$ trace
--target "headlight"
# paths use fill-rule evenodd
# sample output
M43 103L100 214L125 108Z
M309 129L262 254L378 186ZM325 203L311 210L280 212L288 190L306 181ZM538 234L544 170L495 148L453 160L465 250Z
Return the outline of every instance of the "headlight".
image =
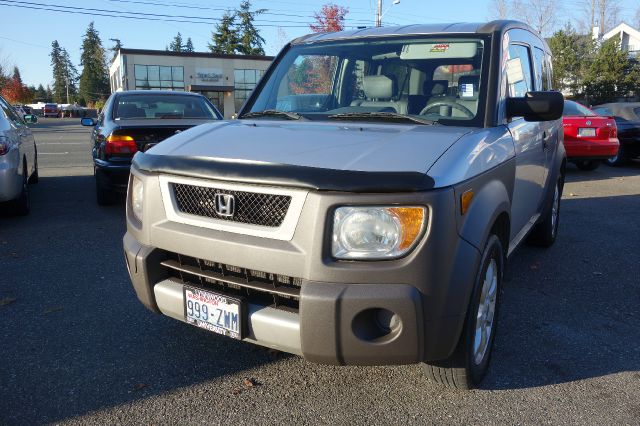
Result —
M130 191L131 205L132 211L135 217L140 221L142 221L143 213L143 208L144 188L142 180L133 175Z
M339 259L374 259L397 258L407 253L412 249L425 228L426 222L426 207L341 207L335 210L334 216L332 242L332 255Z

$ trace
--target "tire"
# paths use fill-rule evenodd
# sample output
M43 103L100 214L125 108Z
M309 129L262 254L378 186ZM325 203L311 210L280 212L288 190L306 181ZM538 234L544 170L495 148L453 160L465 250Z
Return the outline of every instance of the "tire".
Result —
M581 160L576 162L576 166L581 170L586 171L590 171L594 170L598 168L600 164L600 161L596 160Z
M25 216L29 214L30 208L30 202L28 182L27 174L27 170L26 166L23 166L23 183L21 192L18 198L10 202L10 210L12 214L19 216Z
M455 388L467 390L478 386L488 370L496 329L504 263L504 250L499 238L495 235L491 235L485 245L471 298L462 333L453 354L448 358L441 361L425 363L423 368L428 380ZM479 318L486 320L479 324Z
M29 178L28 183L31 184L37 184L39 181L38 166L38 162L37 149L36 149L34 158L34 162L35 166L34 171L32 174Z
M622 166L627 163L628 159L623 145L621 144L620 143L619 149L617 155L606 160L606 164L610 166L615 167Z
M528 237L527 242L530 244L542 247L550 247L556 240L560 216L560 202L562 194L562 180L558 180L551 196L553 197L550 205L543 219L536 224Z
M95 172L96 192L96 200L98 205L102 206L106 206L115 204L117 200L116 193L107 187L106 178L101 172L97 171Z

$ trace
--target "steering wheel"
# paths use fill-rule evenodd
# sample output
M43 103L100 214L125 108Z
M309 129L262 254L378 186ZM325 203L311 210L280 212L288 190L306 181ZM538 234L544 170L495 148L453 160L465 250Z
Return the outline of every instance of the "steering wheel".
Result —
M444 106L451 107L451 108L459 110L469 118L474 118L475 114L463 105L459 104L452 100L441 100L433 103L433 104L425 106L426 107L421 110L420 115L426 115L430 110Z

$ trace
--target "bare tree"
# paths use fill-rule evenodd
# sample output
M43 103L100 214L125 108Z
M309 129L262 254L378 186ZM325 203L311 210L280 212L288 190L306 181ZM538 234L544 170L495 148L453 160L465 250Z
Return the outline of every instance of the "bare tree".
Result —
M557 24L558 16L561 16L561 5L559 0L513 0L512 5L514 12L542 35L548 35L554 30Z
M619 24L619 16L621 11L620 2L617 0L583 0L583 8L584 10L582 19L579 20L579 29L585 33L591 33L596 26L600 34L602 34Z
M507 0L492 0L489 6L489 19L505 19L509 16L510 2Z

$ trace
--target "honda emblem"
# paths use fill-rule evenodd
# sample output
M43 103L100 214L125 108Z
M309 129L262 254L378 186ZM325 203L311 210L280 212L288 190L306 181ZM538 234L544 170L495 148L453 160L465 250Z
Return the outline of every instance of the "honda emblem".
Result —
M220 216L227 217L233 217L235 210L235 199L234 195L217 193L215 196L215 209L216 213Z

